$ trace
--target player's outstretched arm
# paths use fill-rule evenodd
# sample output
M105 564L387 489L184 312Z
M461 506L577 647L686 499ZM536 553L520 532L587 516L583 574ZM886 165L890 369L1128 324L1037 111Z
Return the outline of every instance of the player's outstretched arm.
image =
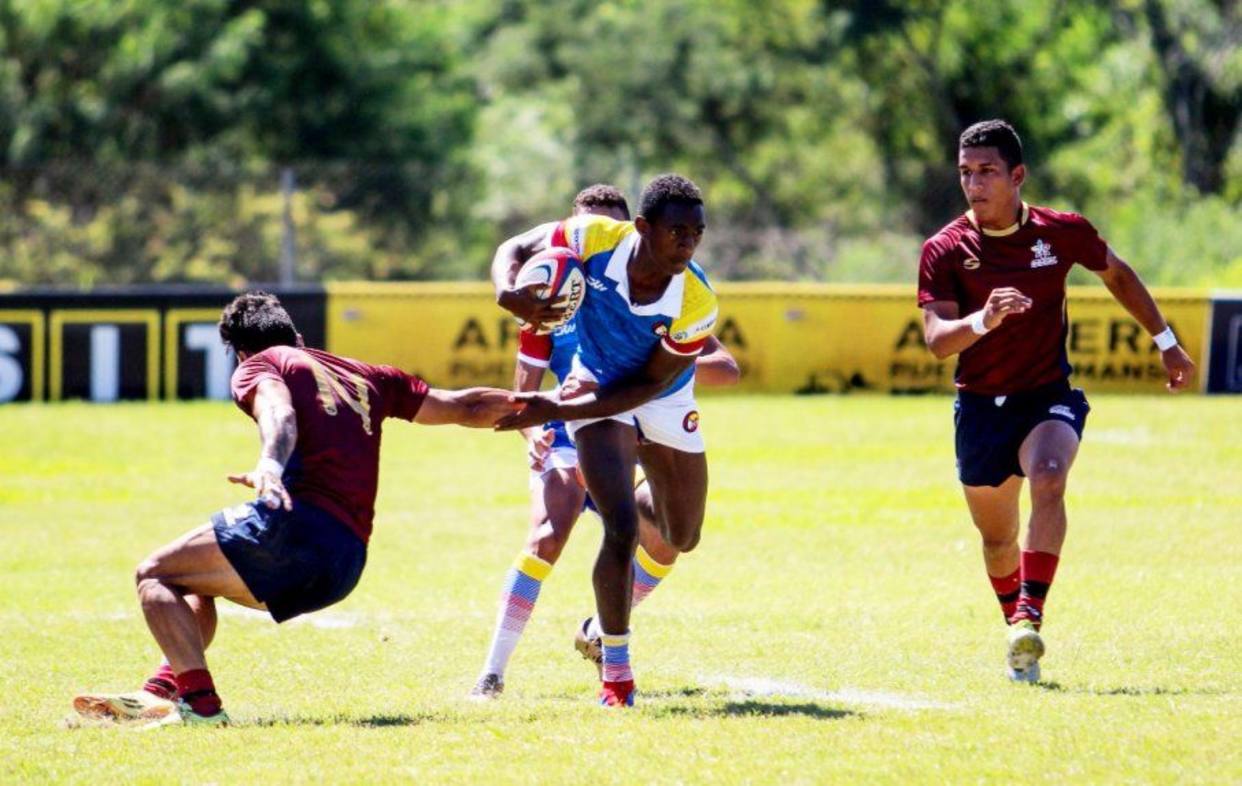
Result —
M413 421L425 425L439 425L452 424L478 428L490 427L503 416L513 412L521 406L512 401L513 394L509 391L494 388L479 387L460 390L429 389Z
M635 374L606 387L563 401L559 400L556 393L537 393L515 394L511 397L522 409L499 420L496 424L497 430L514 430L559 419L564 421L595 418L605 418L634 408L652 399L665 390L694 362L696 356L676 354L658 347L652 354L645 367Z
M725 346L715 336L709 336L700 355L695 360L695 378L697 383L712 386L727 386L735 384L740 380L741 372L736 360Z
M1175 392L1188 386L1194 374L1194 363L1180 345L1147 288L1133 269L1109 249L1105 268L1096 272L1114 297L1149 333L1161 351L1162 362L1168 375L1167 390Z
M564 306L556 307L551 303L536 298L527 291L513 288L513 284L522 265L538 252L547 248L548 238L554 228L555 222L537 226L505 241L498 247L494 255L491 268L491 278L496 294L497 304L520 319L536 326L557 320Z
M944 359L960 352L971 346L989 331L998 327L1007 316L1028 310L1032 304L1031 299L1013 287L1005 287L992 290L983 308L962 317L957 303L952 301L934 301L923 305L925 342L933 354L939 359Z
M256 386L251 403L251 413L259 428L261 443L260 457L254 470L247 473L229 475L227 480L256 489L258 497L270 508L284 507L287 511L292 509L292 501L282 481L284 467L293 451L297 440L297 422L289 390L285 383L277 379L264 379Z

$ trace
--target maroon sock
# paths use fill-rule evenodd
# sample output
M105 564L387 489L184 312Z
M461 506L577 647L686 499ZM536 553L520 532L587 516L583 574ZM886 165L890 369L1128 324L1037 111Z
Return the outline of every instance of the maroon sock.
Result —
M1007 576L1000 577L988 575L1005 619L1007 623L1012 619L1016 612L1020 595L1021 569L1017 568Z
M177 693L177 686L175 673L167 662L163 662L152 676L148 678L143 686L143 690L164 699L174 699Z
M1038 630L1043 620L1043 611L1047 594L1056 572L1060 556L1044 552L1023 550L1021 554L1021 568L1022 580L1017 612L1014 616L1015 621L1024 619L1032 621Z
M207 669L194 669L176 675L176 681L178 692L182 698L196 714L203 716L209 716L217 714L222 708L222 702L216 692L212 678Z

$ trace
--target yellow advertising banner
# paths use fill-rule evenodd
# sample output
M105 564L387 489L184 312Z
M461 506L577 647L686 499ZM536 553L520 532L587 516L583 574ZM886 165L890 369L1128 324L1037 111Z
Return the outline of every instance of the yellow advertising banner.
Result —
M915 304L913 287L900 286L746 283L723 283L718 286L721 308L717 335L738 359L744 374L737 390L785 393L858 392L904 393L951 392L955 359L938 361L927 351L922 338L922 312ZM419 374L436 386L510 385L518 336L515 322L494 304L490 287L484 283L368 284L340 283L327 285L327 334L329 351L394 365ZM1159 392L1163 375L1158 354L1146 332L1102 288L1070 288L1068 346L1076 384L1091 392ZM1154 293L1190 356L1203 368L1210 302L1206 293L1168 290Z

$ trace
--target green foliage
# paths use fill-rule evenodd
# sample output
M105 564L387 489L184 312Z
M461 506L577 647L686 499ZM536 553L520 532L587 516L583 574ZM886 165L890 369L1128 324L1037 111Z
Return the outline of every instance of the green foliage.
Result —
M282 170L291 168L300 190L290 202L303 278L468 278L482 275L496 243L513 233L563 214L577 189L598 180L618 183L635 201L646 178L669 169L686 173L706 188L710 229L701 255L719 278L909 280L919 240L962 211L954 163L958 132L971 121L1004 115L1023 133L1030 164L1027 198L1087 212L1127 258L1167 283L1211 282L1236 267L1237 213L1242 202L1242 50L1236 44L1240 7L1208 0L1109 0L1094 3L948 0L767 0L457 1L215 0L98 2L0 0L0 278L22 282L239 281L275 278L286 206L278 188ZM1182 243L1197 260L1189 266L1168 263L1169 240L1186 221L1212 234Z

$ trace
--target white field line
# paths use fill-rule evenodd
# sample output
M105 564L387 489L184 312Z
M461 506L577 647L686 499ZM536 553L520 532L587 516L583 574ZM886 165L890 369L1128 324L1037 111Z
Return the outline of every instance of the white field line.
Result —
M761 697L796 698L845 703L880 708L912 711L919 710L943 710L956 709L959 705L916 696L845 688L834 691L822 691L794 682L761 677L742 678L723 676L700 677L702 682L729 688L738 699Z

